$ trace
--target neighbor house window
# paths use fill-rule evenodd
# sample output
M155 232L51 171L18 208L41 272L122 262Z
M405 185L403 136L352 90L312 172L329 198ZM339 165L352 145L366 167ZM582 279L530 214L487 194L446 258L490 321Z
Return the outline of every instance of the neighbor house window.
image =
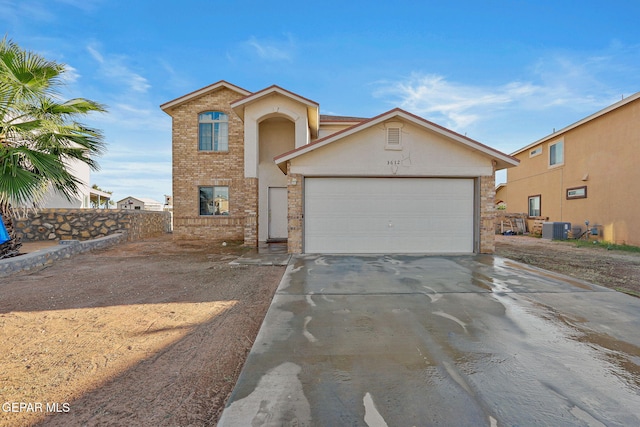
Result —
M528 201L528 215L532 217L537 217L541 216L541 195L537 195L533 196L529 196Z
M582 187L568 188L566 191L566 198L567 200L574 199L586 198L587 196L587 187L585 186L580 186Z
M199 114L199 151L228 151L228 116L221 112L215 111L212 111Z
M563 145L563 141L559 141L549 146L549 166L560 165L564 163Z
M229 215L229 187L225 186L204 186L199 188L199 207L200 215Z
M529 157L534 157L540 155L542 152L542 147L540 146L534 149L530 150Z

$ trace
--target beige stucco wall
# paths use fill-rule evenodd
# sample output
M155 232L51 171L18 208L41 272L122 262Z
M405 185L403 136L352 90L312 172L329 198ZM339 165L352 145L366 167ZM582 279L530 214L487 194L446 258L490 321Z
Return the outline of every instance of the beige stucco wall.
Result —
M295 146L298 147L309 143L309 124L306 105L300 103L282 95L275 93L244 106L244 130L245 138L244 169L245 177L258 177L259 149L258 141L260 140L259 131L259 123L271 117L284 117L294 123L295 135Z
M443 136L405 121L402 130L402 150L385 150L386 136L384 125L375 126L330 144L291 161L291 172L309 176L321 176L325 175L338 176L431 176L464 177L475 177L493 174L493 167L490 159Z
M535 146L516 156L521 162L519 166L508 170L507 175L508 184L505 192L508 212L528 212L528 196L541 195L541 215L548 217L550 221L570 222L585 229L585 220L603 227L603 241L640 246L640 222L638 218L640 203L636 188L640 179L640 167L636 164L640 154L640 101L634 101L541 144L543 154L530 158L529 153ZM549 146L562 138L564 142L564 164L556 167L548 167ZM566 200L566 189L587 185L587 198Z
M268 191L269 187L287 187L287 177L278 167L273 160L275 156L294 149L295 127L293 122L285 118L271 118L260 123L259 130L259 166L258 170L259 194L258 237L259 241L267 241L269 232L269 195Z

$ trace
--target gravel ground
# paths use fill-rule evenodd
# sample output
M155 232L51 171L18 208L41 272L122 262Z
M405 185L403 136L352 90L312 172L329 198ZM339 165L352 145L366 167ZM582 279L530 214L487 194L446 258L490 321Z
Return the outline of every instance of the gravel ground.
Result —
M569 241L556 241L526 236L505 236L497 235L496 240L496 255L567 275L609 288L614 289L640 297L640 253L609 250L599 246L587 247L580 247Z
M0 356L0 426L44 425L49 426L79 426L83 425L192 426L215 425L248 354L285 267L231 266L227 264L246 250L238 247L215 247L197 241L174 243L169 235L75 256L44 269L0 279L0 328L3 340Z
M55 426L80 426L85 425L194 426L215 425L249 351L284 271L284 267L232 266L228 263L247 250L236 246L215 246L199 241L174 242L169 235L75 256L43 269L0 279L0 325L3 341L0 359L0 426L34 425ZM573 243L552 241L522 236L496 236L497 255L640 296L640 254L576 247Z

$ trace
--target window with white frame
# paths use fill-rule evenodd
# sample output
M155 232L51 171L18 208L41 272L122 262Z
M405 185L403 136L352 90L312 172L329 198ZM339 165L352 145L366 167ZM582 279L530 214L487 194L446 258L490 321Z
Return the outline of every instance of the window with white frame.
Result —
M228 151L228 115L218 111L210 111L199 114L199 151L212 151L217 152L224 151Z
M563 141L562 140L549 145L549 166L555 166L560 165L564 163Z
M528 215L531 217L537 217L541 216L541 195L537 195L533 196L529 196L528 201Z
M530 158L533 157L540 155L542 152L542 146L539 146L535 148L531 150L530 149L529 156Z
M200 215L229 215L229 186L201 186L199 189L199 209Z

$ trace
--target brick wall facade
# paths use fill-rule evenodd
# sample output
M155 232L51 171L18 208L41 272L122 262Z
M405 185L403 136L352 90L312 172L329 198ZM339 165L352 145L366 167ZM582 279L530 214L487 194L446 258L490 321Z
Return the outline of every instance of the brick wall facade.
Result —
M230 103L244 96L223 86L217 90L206 93L199 97L187 101L171 109L170 114L173 119L172 135L173 165L173 180L174 236L179 239L195 237L216 240L240 240L255 247L257 243L257 217L257 180L244 178L244 123L230 107ZM206 152L198 150L198 114L207 111L221 111L229 116L228 152ZM199 214L199 186L229 186L229 216L204 216Z
M479 253L493 254L495 250L495 217L496 213L494 201L495 197L495 172L490 176L480 176L480 242Z
M303 216L304 211L303 196L303 191L304 177L299 174L293 174L289 173L290 169L290 163L288 166L288 177L287 181L288 187L288 253L302 253L303 249L303 227L304 223Z
M174 235L178 239L195 237L212 240L232 240L243 241L246 246L258 246L259 211L258 207L259 193L258 179L244 177L244 123L231 107L231 103L240 99L245 95L223 86L186 100L165 110L173 117L172 139L173 159L173 181ZM203 152L198 150L198 114L208 111L223 111L229 118L229 148L227 152ZM303 209L304 176L289 173L287 178L288 196L288 249L290 253L301 253L303 249ZM492 175L479 177L479 253L494 253L494 197L495 170ZM219 216L199 215L199 190L200 186L229 186L229 215Z

